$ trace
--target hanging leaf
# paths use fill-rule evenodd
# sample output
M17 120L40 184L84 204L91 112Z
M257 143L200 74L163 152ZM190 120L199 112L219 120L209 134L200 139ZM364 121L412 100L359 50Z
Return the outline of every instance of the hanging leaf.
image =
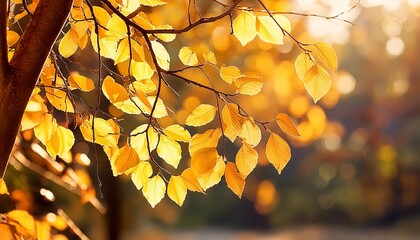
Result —
M297 128L293 122L287 114L283 113L279 113L276 117L276 121L282 131L287 134L294 136L300 136L300 135Z
M171 165L176 169L178 166L179 162L181 158L181 146L176 141L171 138L164 135L160 135L160 139L157 148L157 152L160 158L161 157L167 163Z
M152 48L156 56L158 65L163 69L165 70L169 70L170 58L170 57L166 49L161 43L154 41L151 42Z
M67 58L73 55L76 51L78 47L78 43L80 38L76 31L75 31L72 27L63 37L60 41L58 51L59 49L59 53L64 57Z
M241 174L237 169L235 164L231 162L226 163L225 174L225 178L228 186L240 199L242 196L242 194L245 186L245 182L244 178Z
M187 187L183 180L181 176L171 176L171 177L168 184L167 193L170 198L180 206L182 206L187 194Z
M203 53L203 58L204 58L206 62L213 64L217 64L217 61L215 55L212 51L207 52L209 53Z
M89 118L83 121L82 125L80 125L80 130L83 136L86 141L93 142L93 132L95 135L95 143L106 146L111 146L109 147L118 148L117 144L118 142L115 137L115 134L120 134L115 132L114 128L105 120L101 118L94 118L90 115ZM93 126L93 121L94 123L94 129Z
M187 118L185 124L191 126L202 126L212 121L214 118L216 114L217 108L211 105L207 104L200 104L199 106L195 108L192 112Z
M243 46L244 46L249 42L254 39L257 33L256 28L256 17L253 13L246 11L245 11L241 13L241 14L237 16L232 25L234 34L238 39L242 45Z
M198 181L196 176L191 168L187 168L182 172L181 176L188 190L196 192L203 192L203 190Z
M24 239L36 239L36 230L35 221L33 217L28 212L21 210L13 210L9 212L8 212L6 216L6 220L9 225L13 226L14 229L17 234Z
M164 129L164 133L169 137L177 141L188 142L190 141L191 137L190 133L185 128L178 124L174 124L169 126Z
M139 163L133 172L132 171L131 177L132 181L138 190L140 190L146 183L149 178L153 173L152 167L148 161L140 161Z
M236 165L239 171L244 177L244 178L250 174L253 171L257 164L258 160L258 154L256 150L252 148L252 146L244 142L242 146L237 153L236 158Z
M194 172L195 175L198 176L202 174L204 174L210 171L215 167L217 160L219 156L217 152L216 148L210 147L206 147L208 148L203 148L195 152L191 157L191 167Z
M282 31L290 32L291 30L291 23L285 16L277 14L274 16L275 22L271 16L261 16L257 17L257 33L261 40L265 42L275 44L279 44L279 45L283 44L283 36L286 34Z
M337 71L338 59L335 50L328 44L324 42L318 42L313 45L316 54L322 63L328 68L333 71Z
M64 91L60 89L56 88L47 88L46 91L46 95L48 100L51 104L53 106L58 110L70 113L74 113L74 109L73 104L70 100L69 95Z
M106 76L102 83L102 90L107 99L112 103L122 102L123 101L129 99L129 96L127 90L121 85L115 82L113 78L110 76Z
M237 89L237 93L241 93L240 94L252 96L257 94L261 91L263 84L263 83L259 78L255 78L241 77L242 78L238 78L235 82L234 85Z
M219 183L224 174L225 170L225 165L223 157L219 157L213 169L206 173L197 176L197 179L199 183L204 190L205 191L210 188Z
M190 66L194 66L199 64L196 53L195 53L188 47L185 47L181 48L178 57L179 55L179 58L184 65Z
M226 66L228 67L222 66L220 71L220 75L223 80L229 84L231 84L239 78L244 76L237 67L233 66Z
M156 147L158 143L158 134L154 131L153 127L149 127L147 131L149 132L146 136L146 129L148 125L147 124L143 124L138 127L132 131L130 135L132 136L130 140L131 146L135 149L138 154L140 160L147 160L150 158L149 155L149 151L148 146L150 149L150 151L153 151ZM148 135L148 139L146 138Z
M300 80L304 81L307 71L313 66L315 65L313 61L311 60L310 55L305 53L300 53L302 54L299 54L295 61L295 66L296 72Z
M72 131L64 127L60 126L58 126L54 132L52 134L46 145L48 153L49 153L51 157L55 157L57 155L61 156L69 151L73 145L75 140L74 136Z
M142 189L143 194L149 203L153 208L162 200L165 194L166 190L166 185L163 179L158 175L157 175L149 179L148 179L148 180Z
M125 146L121 148L113 155L111 159L111 163L112 171L114 176L117 176L134 167L139 164L139 158L136 151L130 146L129 145L125 145Z
M291 151L289 146L285 140L276 134L275 133L271 133L266 146L266 155L268 160L277 170L279 174L280 174L283 169L291 158Z
M258 145L261 140L261 132L260 128L256 125L253 119L253 118L250 117L244 121L241 131L238 136L245 142L250 145L256 147L254 146Z
M229 103L225 105L222 111L222 119L224 131L224 135L232 142L234 142L234 141L241 131L244 120L244 117L240 115L238 111L238 107L234 104Z
M324 68L319 65L315 65L308 70L304 80L305 87L308 92L312 97L315 103L328 93L332 85L332 81L329 74Z
M72 72L68 78L69 86L71 90L76 89L86 92L92 91L95 87L93 80L84 76L80 75L76 72Z
M197 134L192 137L189 143L189 152L191 156L193 155L199 150L203 148L211 147L216 148L218 144L220 138L222 134L222 132L220 128L215 128L217 129L211 129L202 134Z

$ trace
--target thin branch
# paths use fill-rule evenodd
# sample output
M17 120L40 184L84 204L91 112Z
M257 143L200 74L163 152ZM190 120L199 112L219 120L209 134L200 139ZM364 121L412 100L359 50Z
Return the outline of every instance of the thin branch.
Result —
M58 215L59 215L64 219L66 223L75 234L82 240L89 240L89 239L80 229L70 218L62 209L58 209L57 211Z

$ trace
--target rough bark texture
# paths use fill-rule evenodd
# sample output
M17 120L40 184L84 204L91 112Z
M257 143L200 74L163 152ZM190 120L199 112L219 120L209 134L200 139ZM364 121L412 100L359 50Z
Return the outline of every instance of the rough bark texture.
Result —
M12 150L15 140L25 108L37 81L45 61L70 12L74 0L40 0L38 5L27 27L24 32L16 49L14 55L9 64L4 64L5 68L0 71L0 180L4 175L10 154ZM7 49L7 45L1 45L0 47ZM0 17L7 13L0 12ZM5 10L1 6L0 11ZM6 2L6 0L0 0Z

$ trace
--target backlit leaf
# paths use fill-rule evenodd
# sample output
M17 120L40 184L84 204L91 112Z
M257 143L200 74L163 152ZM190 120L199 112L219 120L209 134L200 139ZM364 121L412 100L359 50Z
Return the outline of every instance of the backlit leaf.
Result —
M54 132L52 134L46 145L48 153L49 153L51 157L55 157L57 155L61 156L70 150L74 143L75 139L72 131L64 127L60 126L58 126Z
M236 165L240 173L245 177L247 176L253 171L257 164L258 160L258 154L256 150L252 148L252 146L246 143L243 143L242 147L238 150L236 157Z
M129 145L125 145L125 146L121 148L112 156L111 160L111 164L113 175L115 176L119 175L132 168L139 164L139 158L136 151L130 146Z
M323 64L328 68L333 71L337 70L338 61L336 53L334 49L328 44L324 42L318 42L314 44L314 49L316 54Z
M216 114L217 108L211 105L207 104L200 104L199 106L195 108L192 112L187 118L185 124L191 126L201 126L206 124L212 121L214 118Z
M224 161L222 157L219 157L213 169L206 173L197 176L197 179L201 186L204 190L205 191L210 188L219 183L224 174L225 170L225 165Z
M170 57L166 49L161 43L154 41L151 42L152 48L156 56L158 65L163 69L165 70L169 70L170 58Z
M207 173L208 172L213 169L216 164L217 160L219 157L216 148L212 147L206 147L208 148L203 148L195 152L191 157L191 167L194 172L196 176Z
M92 132L94 132L95 139L95 143L102 145L113 147L113 148L117 148L117 142L114 136L115 135L114 128L105 120L101 118L94 118L94 121L92 116L89 117L89 118L83 121L82 125L80 125L80 130L82 134L82 135L86 141L93 142L93 136ZM94 122L94 129L93 126L93 120Z
M233 66L226 66L228 67L222 66L220 71L220 75L223 80L229 84L233 84L231 83L237 80L235 79L237 79L244 76L237 67Z
M140 80L149 79L153 76L154 72L153 70L147 62L143 61L139 62L135 61L132 61L131 68L131 74L137 79L135 80Z
M228 137L231 142L235 142L234 141L241 131L243 122L244 122L244 117L240 115L238 111L238 107L234 104L229 103L225 105L222 111L222 118L224 134L227 138Z
M56 122L52 115L47 113L48 114L45 114L42 121L38 126L34 127L34 132L36 137L45 145L47 144L47 142L51 137L54 131L56 130L57 126Z
M244 46L249 42L254 39L257 33L256 30L256 17L253 13L246 11L245 11L238 15L233 22L233 30L234 34L238 39L242 45L243 46Z
M0 179L0 195L5 194L9 195L7 194L9 194L7 186L4 180L5 179Z
M257 33L261 40L268 43L277 44L283 44L283 36L285 35L282 30L282 29L287 32L291 32L291 24L290 22L285 16L277 14L278 15L274 15L275 22L270 16L261 16L257 17ZM276 24L278 23L279 25Z
M245 142L251 145L252 146L256 146L261 140L261 131L259 127L257 126L252 118L248 118L243 123L241 131L238 136Z
M13 210L9 212L8 212L6 216L6 220L8 224L13 226L15 231L19 235L24 239L36 239L36 232L35 221L33 217L28 212L21 210Z
M279 113L276 117L276 121L282 131L287 134L294 136L300 136L300 135L297 128L293 122L287 114L283 113Z
M102 85L102 90L107 99L112 103L120 102L129 99L128 93L126 89L121 85L115 82L113 78L109 76L108 76L103 80Z
M191 139L189 143L189 152L191 156L195 154L199 149L211 147L216 148L218 144L220 138L222 134L222 132L220 128L216 128L218 129L211 129L202 134L195 134Z
M209 53L203 53L203 58L204 58L206 62L213 64L217 64L217 61L215 55L212 51L207 52Z
M131 137L132 135L130 142L132 147L135 149L138 154L140 160L147 160L150 158L149 155L149 151L148 146L150 149L150 151L153 151L156 147L158 143L158 134L154 131L153 127L149 127L147 131L148 131L148 140L146 137L146 132L147 124L143 124L138 127L131 132Z
M114 62L115 65L119 63L123 62L129 59L130 55L130 45L129 41L134 42L133 40L129 40L129 38L127 37L125 38L124 38L118 43L117 52L115 57Z
M263 84L263 82L258 78L254 78L240 77L242 78L238 78L235 82L234 85L237 89L237 93L241 93L240 94L252 96L257 94L261 91Z
M299 54L295 61L295 69L298 76L302 81L304 80L307 72L311 67L315 65L313 61L310 59L310 55L305 53L300 53L302 54Z
M179 58L184 65L190 66L194 66L199 64L196 53L195 53L188 47L185 47L181 48L178 57L179 55Z
M243 189L244 191L245 182L244 178L241 173L237 170L237 168L235 164L231 162L226 163L225 173L225 177L227 184L227 186L240 198L242 197Z
M191 137L190 133L183 127L178 124L174 124L169 126L164 129L164 133L169 137L177 141L187 142L190 141Z
M187 168L182 172L181 176L188 190L196 192L203 192L203 190L198 181L196 176L191 168Z
M132 181L138 190L139 190L142 188L149 178L153 173L152 167L148 161L140 161L139 163L131 175L131 177Z
M275 133L271 133L266 146L266 155L268 160L277 170L279 174L280 174L283 169L291 158L291 151L289 146L285 140L276 134Z
M175 168L177 168L180 160L181 158L181 146L176 141L171 138L164 135L160 135L160 139L157 148L157 152L160 158L161 157L167 163L171 165Z
M166 185L163 179L158 175L157 175L149 179L148 179L148 180L142 189L143 194L149 203L153 208L162 200L165 194L166 190Z
M14 45L15 44L19 41L20 37L16 32L9 30L7 32L7 44L9 47Z
M176 38L176 34L172 34L160 33L155 35L161 40L165 42L171 42ZM156 30L159 29L173 29L173 27L169 25L160 25L155 28Z
M332 81L329 74L322 66L318 65L315 65L309 69L305 77L304 82L305 87L308 92L312 97L315 103L328 93L332 85Z
M70 88L77 89L82 90L80 91L88 92L94 89L95 87L93 80L84 76L77 74L79 73L74 72L69 75L68 80Z
M182 177L180 176L171 176L171 177L168 184L167 193L170 198L180 206L182 206L187 194L187 187Z
M71 28L63 37L60 41L58 51L59 49L59 53L64 57L67 58L73 55L76 51L78 47L79 36L76 31Z
M69 96L68 96L67 92L64 91L56 88L47 88L46 91L46 95L49 102L57 109L66 112L70 113L74 113L74 109L73 104L70 100Z

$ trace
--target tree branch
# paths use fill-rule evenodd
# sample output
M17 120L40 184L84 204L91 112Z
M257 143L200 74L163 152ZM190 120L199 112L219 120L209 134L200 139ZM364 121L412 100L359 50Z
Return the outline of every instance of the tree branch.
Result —
M17 134L20 127L20 123L28 101L31 95L46 60L70 12L74 0L40 0L17 46L13 58L11 59L9 69L3 77L6 84L0 87L0 179L3 178L14 143ZM8 1L2 0L1 6Z
M0 1L0 83L1 85L5 85L5 79L4 75L7 70L8 66L8 56L7 58L8 50L7 39L7 35L8 11L8 1L4 0Z

